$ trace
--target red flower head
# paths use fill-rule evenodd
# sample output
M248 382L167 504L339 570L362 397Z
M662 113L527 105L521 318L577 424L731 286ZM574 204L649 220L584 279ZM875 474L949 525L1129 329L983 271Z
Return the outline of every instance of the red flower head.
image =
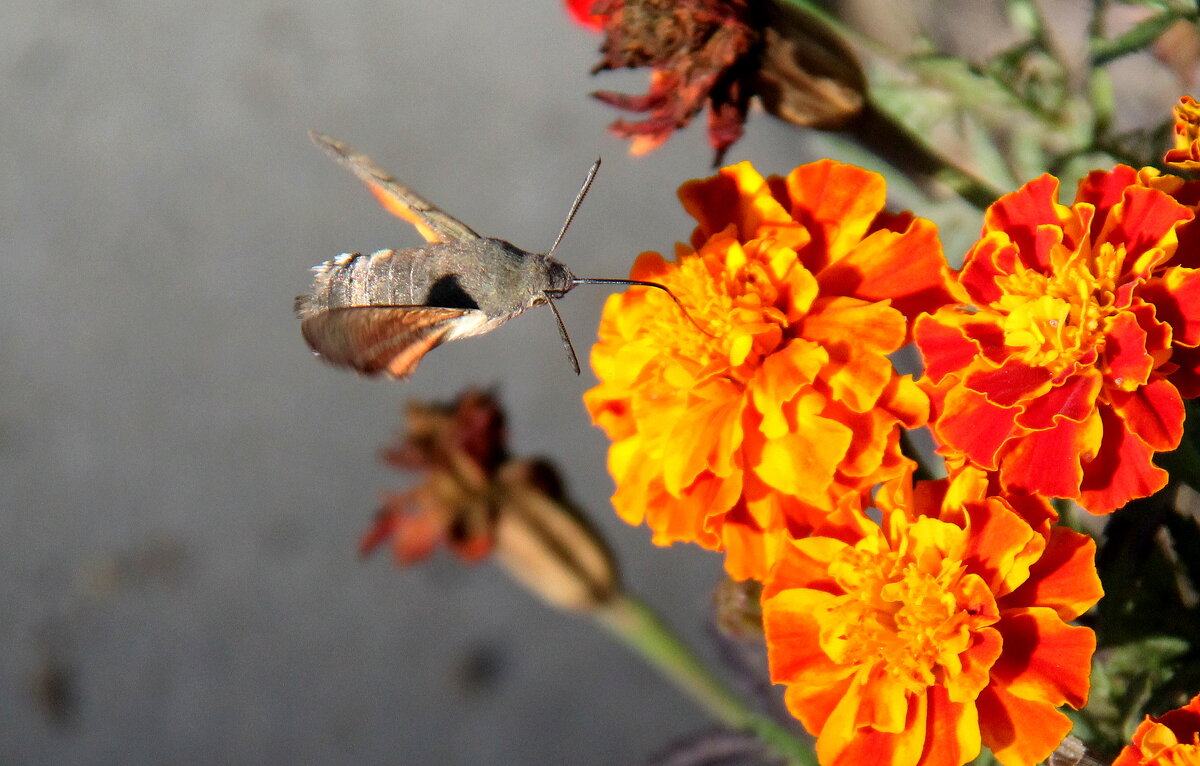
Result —
M608 17L593 13L593 9L600 0L566 0L566 6L568 13L575 22L593 31L600 31Z
M1190 96L1183 96L1174 110L1175 120L1174 126L1175 140L1175 147L1167 152L1164 158L1165 163L1184 170L1200 170L1200 105Z
M959 279L965 308L945 307L917 321L915 337L926 363L925 387L935 404L931 427L947 454L959 453L986 470L997 470L1003 488L1074 499L1093 513L1108 513L1132 499L1151 494L1166 484L1166 473L1151 462L1155 453L1174 449L1182 438L1183 404L1179 387L1194 396L1194 365L1181 366L1182 357L1200 343L1200 252L1180 244L1180 229L1194 217L1192 211L1162 191L1145 186L1132 168L1120 166L1109 172L1095 171L1081 183L1075 202L1069 207L1057 203L1058 179L1045 175L997 201L986 213L983 234L967 255Z
M1138 727L1132 738L1132 743L1124 748L1111 766L1200 766L1200 694L1183 707L1169 712L1159 718L1147 717Z
M702 331L661 292L637 288L608 300L591 360L601 383L584 396L593 419L613 440L608 463L618 487L612 502L625 521L649 524L659 545L685 540L727 553L726 568L734 578L763 578L784 533L804 535L827 523L858 525L874 485L908 470L898 446L901 428L923 424L928 403L909 377L897 374L888 356L906 342L906 314L929 310L947 300L946 269L933 223L884 212L885 190L882 177L852 166L824 161L797 168L785 178L765 179L746 163L723 169L716 177L684 184L679 193L686 209L699 221L690 247L678 246L676 263L650 252L639 257L631 276L664 284L681 300Z
M859 536L811 537L789 544L763 586L764 622L772 680L786 685L786 706L817 739L817 754L822 766L957 766L973 759L985 744L1005 766L1029 766L1046 758L1071 729L1070 720L1055 708L1067 703L1078 709L1086 702L1095 637L1090 629L1068 625L1103 595L1094 566L1094 541L1065 528L1029 523L1006 498L983 496L986 481L970 470L954 481L920 482L916 491L894 487L896 504L883 503L883 524ZM1054 516L1046 503L1040 500L1042 520Z

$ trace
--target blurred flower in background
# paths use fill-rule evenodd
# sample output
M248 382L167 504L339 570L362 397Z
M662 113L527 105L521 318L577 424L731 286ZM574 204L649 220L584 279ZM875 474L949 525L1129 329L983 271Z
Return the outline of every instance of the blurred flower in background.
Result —
M552 604L567 609L591 609L607 603L619 590L616 569L607 547L568 500L556 471L547 461L514 458L508 453L503 413L493 394L471 389L450 404L411 403L407 408L405 435L383 454L388 465L421 474L421 482L409 490L385 493L382 509L359 545L363 555L388 542L400 565L423 560L442 543L467 561L476 561L494 553L502 565L522 584Z
M1123 749L1111 766L1194 766L1200 763L1200 694L1189 701L1185 706L1167 713L1159 718L1147 716L1138 727L1132 738L1132 743Z
M1165 163L1174 167L1185 170L1200 170L1200 105L1190 96L1183 96L1174 110L1175 119L1174 123L1175 147L1167 152L1164 158Z

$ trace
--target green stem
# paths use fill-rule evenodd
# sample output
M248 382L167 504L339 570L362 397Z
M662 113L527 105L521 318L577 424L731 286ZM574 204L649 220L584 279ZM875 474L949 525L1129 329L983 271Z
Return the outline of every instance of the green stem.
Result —
M1137 52L1147 47L1165 32L1167 28L1182 19L1196 20L1200 15L1194 8L1191 9L1172 9L1142 21L1123 34L1113 39L1092 39L1090 43L1091 64L1097 68L1125 55Z
M643 603L628 595L619 595L594 614L599 622L684 691L702 707L728 727L752 733L795 766L818 766L812 749L774 721L750 708L705 666L666 624Z
M965 200L981 210L986 208L1001 196L1001 192L986 182L955 164L934 150L899 120L868 101L859 116L846 128L859 143L920 184L924 181L931 180L945 184Z

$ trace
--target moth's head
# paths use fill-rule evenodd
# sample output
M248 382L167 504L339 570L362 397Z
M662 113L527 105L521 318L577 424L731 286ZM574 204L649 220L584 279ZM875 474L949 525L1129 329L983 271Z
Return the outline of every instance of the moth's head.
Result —
M575 285L575 277L563 264L549 257L545 261L545 271L546 285L544 292L549 298L561 298Z

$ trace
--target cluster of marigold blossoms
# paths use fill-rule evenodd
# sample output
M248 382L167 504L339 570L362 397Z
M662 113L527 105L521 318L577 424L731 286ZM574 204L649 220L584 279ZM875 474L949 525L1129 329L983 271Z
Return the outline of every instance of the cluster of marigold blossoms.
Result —
M1063 705L1078 709L1087 702L1096 635L1074 623L1102 598L1093 539L1060 524L1051 500L1070 500L1092 514L1108 514L1162 489L1169 476L1153 460L1181 444L1186 401L1200 392L1200 180L1123 166L1091 172L1066 200L1055 177L1045 174L996 201L984 213L981 233L956 271L949 266L933 223L908 213L889 213L881 175L826 159L768 178L744 162L680 187L679 199L698 225L670 260L652 251L639 256L630 277L660 284L671 292L636 287L608 299L590 362L600 382L584 396L593 421L609 435L614 508L626 522L649 526L656 544L691 542L721 554L731 579L761 583L762 624L772 680L785 686L786 708L814 736L822 765L959 766L988 748L1003 766L1030 766L1047 758L1072 729ZM412 491L390 494L363 550L389 540L400 561L418 560L442 542L471 559L496 550L514 574L554 603L576 609L602 609L620 589L608 552L574 513L547 467L508 456L500 413L490 396L471 392L450 408L412 408L409 438L387 455L391 464L423 469L427 480ZM1181 709L1145 721L1116 763L1122 766L1200 764L1200 697ZM1176 145L1164 160L1184 173L1200 167L1200 106L1186 97L1177 108ZM908 431L928 427L948 476L933 480L907 441ZM921 357L916 374L898 371L895 361L910 344Z
M600 383L584 396L593 419L613 440L609 455L617 512L630 523L649 525L658 544L687 541L724 554L729 575L763 582L764 626L773 680L787 685L787 707L816 737L821 764L962 764L987 747L1006 766L1045 760L1072 727L1058 707L1086 703L1095 638L1090 628L1070 625L1102 597L1091 539L1059 525L1049 499L1068 498L1093 514L1108 514L1163 487L1168 477L1153 458L1180 445L1186 400L1200 393L1200 243L1197 182L1122 166L1089 174L1065 203L1056 178L1043 175L987 209L981 234L956 273L949 269L932 222L887 211L881 176L825 160L767 179L745 162L680 188L680 199L698 225L670 262L654 252L639 256L631 277L663 283L683 303L690 318L659 292L636 288L608 300L591 360ZM927 424L951 476L914 482L915 462L901 449L904 432ZM891 355L913 340L923 362L919 380L896 371ZM1195 126L1195 103L1183 101L1179 123ZM1177 158L1196 151L1194 129L1189 143L1172 152ZM1150 733L1140 739L1143 750L1166 736Z

